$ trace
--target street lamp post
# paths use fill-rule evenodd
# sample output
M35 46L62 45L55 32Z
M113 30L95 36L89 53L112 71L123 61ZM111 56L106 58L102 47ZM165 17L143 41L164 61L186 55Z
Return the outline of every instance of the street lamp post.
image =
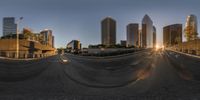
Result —
M16 41L17 39L16 43L17 41L16 48L16 57L18 60L19 56L19 26L18 26L23 18L24 17L20 17L18 21L17 22L17 28L16 37L17 38Z

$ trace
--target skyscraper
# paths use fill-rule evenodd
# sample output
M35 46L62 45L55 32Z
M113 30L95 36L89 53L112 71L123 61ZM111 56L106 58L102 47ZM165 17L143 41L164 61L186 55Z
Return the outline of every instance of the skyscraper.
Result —
M169 47L177 44L182 42L182 24L172 24L174 25L165 26L163 29L163 43L165 47Z
M138 38L139 43L139 47L142 47L142 29L139 29L139 40Z
M3 36L15 34L17 33L17 24L15 22L15 18L13 17L4 17L3 20Z
M151 19L148 15L145 15L142 21L142 47L147 48L153 48L153 23Z
M197 23L197 17L194 15L189 15L187 18L187 19L184 31L185 31L185 36L187 40L187 41L192 40L198 39L197 38L198 34L197 30L198 32L197 26L198 28Z
M55 45L55 38L56 37L52 36L52 48L56 47L55 46L54 43Z
M127 25L127 46L129 47L133 46L138 47L139 45L139 24L135 23L130 23L132 24Z
M101 38L102 44L108 46L115 45L116 43L116 21L110 17L106 17L106 18L102 20L101 25Z
M155 49L156 45L156 28L157 27L153 26L153 46Z
M43 37L42 44L45 45L53 46L53 44L52 44L54 40L53 39L52 30L46 29L40 32L40 33L42 36Z

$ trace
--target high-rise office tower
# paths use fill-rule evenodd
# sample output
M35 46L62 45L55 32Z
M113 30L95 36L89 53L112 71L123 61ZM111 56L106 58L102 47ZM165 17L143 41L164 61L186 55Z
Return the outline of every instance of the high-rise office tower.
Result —
M142 47L142 29L139 29L139 40L138 38L139 43L139 47Z
M172 24L174 25L165 26L163 29L163 44L165 47L169 47L177 44L182 42L182 24Z
M135 23L130 23L132 24L127 25L127 46L129 47L133 46L138 47L139 45L139 24Z
M17 33L17 24L15 22L15 18L13 17L4 17L3 20L3 36L15 34Z
M156 45L156 28L157 27L153 26L153 46L155 49Z
M198 28L197 23L197 17L194 15L189 15L187 18L187 19L184 31L185 31L185 36L187 40L187 41L192 40L198 39L197 38L198 34L197 30L198 32L198 30L197 26Z
M56 37L52 36L52 46L54 49L55 45L55 38Z
M113 18L109 17L107 17L101 21L101 40L102 44L108 46L115 45L116 43L116 22Z
M153 23L151 19L148 15L145 15L142 21L142 47L147 48L153 48Z

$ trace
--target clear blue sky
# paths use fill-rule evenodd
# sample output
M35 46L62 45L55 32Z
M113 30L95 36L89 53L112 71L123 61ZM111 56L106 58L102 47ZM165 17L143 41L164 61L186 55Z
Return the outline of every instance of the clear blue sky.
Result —
M55 43L56 47L65 47L67 43L73 39L78 39L82 42L83 46L87 46L89 44L96 44L101 43L101 37L100 22L104 17L108 16L112 16L117 22L117 42L119 42L126 39L126 25L129 23L140 23L144 15L147 14L150 16L153 22L157 29L157 38L158 36L157 42L162 44L162 28L167 25L171 24L180 23L184 26L186 19L187 15L191 14L195 14L200 19L200 0L0 0L0 18L7 17L5 16L10 16L19 18L20 16L24 17L23 21L20 26L21 28L27 26L31 28L36 32L38 32L43 29L47 28L52 29L55 36ZM0 29L2 33L2 24L0 24ZM0 20L0 23L2 23L2 20Z

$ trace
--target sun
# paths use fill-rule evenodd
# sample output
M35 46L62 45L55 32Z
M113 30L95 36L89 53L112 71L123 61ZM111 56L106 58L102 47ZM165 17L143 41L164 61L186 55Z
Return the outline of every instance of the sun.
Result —
M157 43L155 48L156 50L156 51L161 48Z

